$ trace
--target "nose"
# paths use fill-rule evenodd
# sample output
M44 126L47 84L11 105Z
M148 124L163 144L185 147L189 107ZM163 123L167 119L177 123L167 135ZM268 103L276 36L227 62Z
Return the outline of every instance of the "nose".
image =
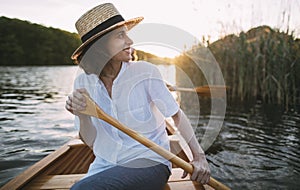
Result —
M131 45L133 44L133 40L127 35L129 34L126 34L126 44L130 46Z

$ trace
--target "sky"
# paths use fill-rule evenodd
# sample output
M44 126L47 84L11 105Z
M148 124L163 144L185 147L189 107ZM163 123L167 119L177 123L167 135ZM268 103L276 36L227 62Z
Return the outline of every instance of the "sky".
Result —
M16 18L29 21L33 23L41 24L48 27L53 27L72 32L76 32L74 24L79 17L88 10L99 4L106 2L110 2L114 4L125 19L133 18L141 15L145 18L143 23L157 23L170 25L182 29L201 41L203 36L210 39L212 42L228 34L237 34L242 31L246 31L253 27L263 25L267 25L285 31L289 28L289 31L294 31L295 36L300 38L300 0L208 0L151 0L147 1L143 0L113 0L109 1L97 0L1 0L0 12L0 16L5 16L11 18ZM165 56L173 57L178 52L167 49L165 52ZM159 50L161 54L164 50ZM148 47L151 53L151 47Z

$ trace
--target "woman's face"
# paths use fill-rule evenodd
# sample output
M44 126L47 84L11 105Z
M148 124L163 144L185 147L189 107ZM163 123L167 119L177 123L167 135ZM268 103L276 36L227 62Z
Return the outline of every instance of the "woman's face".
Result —
M108 63L110 60L118 62L129 62L132 58L132 50L130 46L133 44L132 40L128 36L126 27L120 27L106 34L102 37L93 43L84 54L80 62L81 67L85 70L86 73L93 73L99 75L104 65Z
M121 61L127 62L131 60L132 58L132 50L130 46L134 43L133 42L128 36L127 33L127 29L125 26L116 29L111 32L108 38L106 49L107 49L109 55L113 56L112 57L111 59L114 61L118 61L123 62Z

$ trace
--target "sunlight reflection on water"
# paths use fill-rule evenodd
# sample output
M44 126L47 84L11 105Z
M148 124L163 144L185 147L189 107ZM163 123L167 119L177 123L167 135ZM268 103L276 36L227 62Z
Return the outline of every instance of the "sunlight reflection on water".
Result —
M15 175L48 154L53 151L76 135L73 125L73 116L64 109L64 105L67 95L71 92L75 75L77 71L77 67L69 67L1 67L0 76L1 76L0 85L0 142L1 146L0 155L0 186Z

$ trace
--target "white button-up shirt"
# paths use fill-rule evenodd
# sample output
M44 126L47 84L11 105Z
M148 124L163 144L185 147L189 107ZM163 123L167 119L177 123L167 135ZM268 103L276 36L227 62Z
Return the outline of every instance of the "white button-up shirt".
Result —
M93 100L101 107L103 111L115 118L127 126L140 133L160 146L169 150L169 144L165 124L165 117L169 117L178 112L179 107L172 95L167 88L157 67L149 63L140 61L138 62L123 62L121 69L117 77L114 81L112 87L112 93L110 97L103 83L96 75L92 74L88 75L84 73L78 76L75 81L74 89L85 88L88 92ZM97 118L92 118L92 122L96 128L97 134L93 146L93 151L96 157L95 161L91 165L89 169L88 176L95 174L118 164L122 164L140 158L147 158L168 165L170 168L170 163L159 155L107 123ZM80 122L76 115L75 122L75 127L79 129Z

